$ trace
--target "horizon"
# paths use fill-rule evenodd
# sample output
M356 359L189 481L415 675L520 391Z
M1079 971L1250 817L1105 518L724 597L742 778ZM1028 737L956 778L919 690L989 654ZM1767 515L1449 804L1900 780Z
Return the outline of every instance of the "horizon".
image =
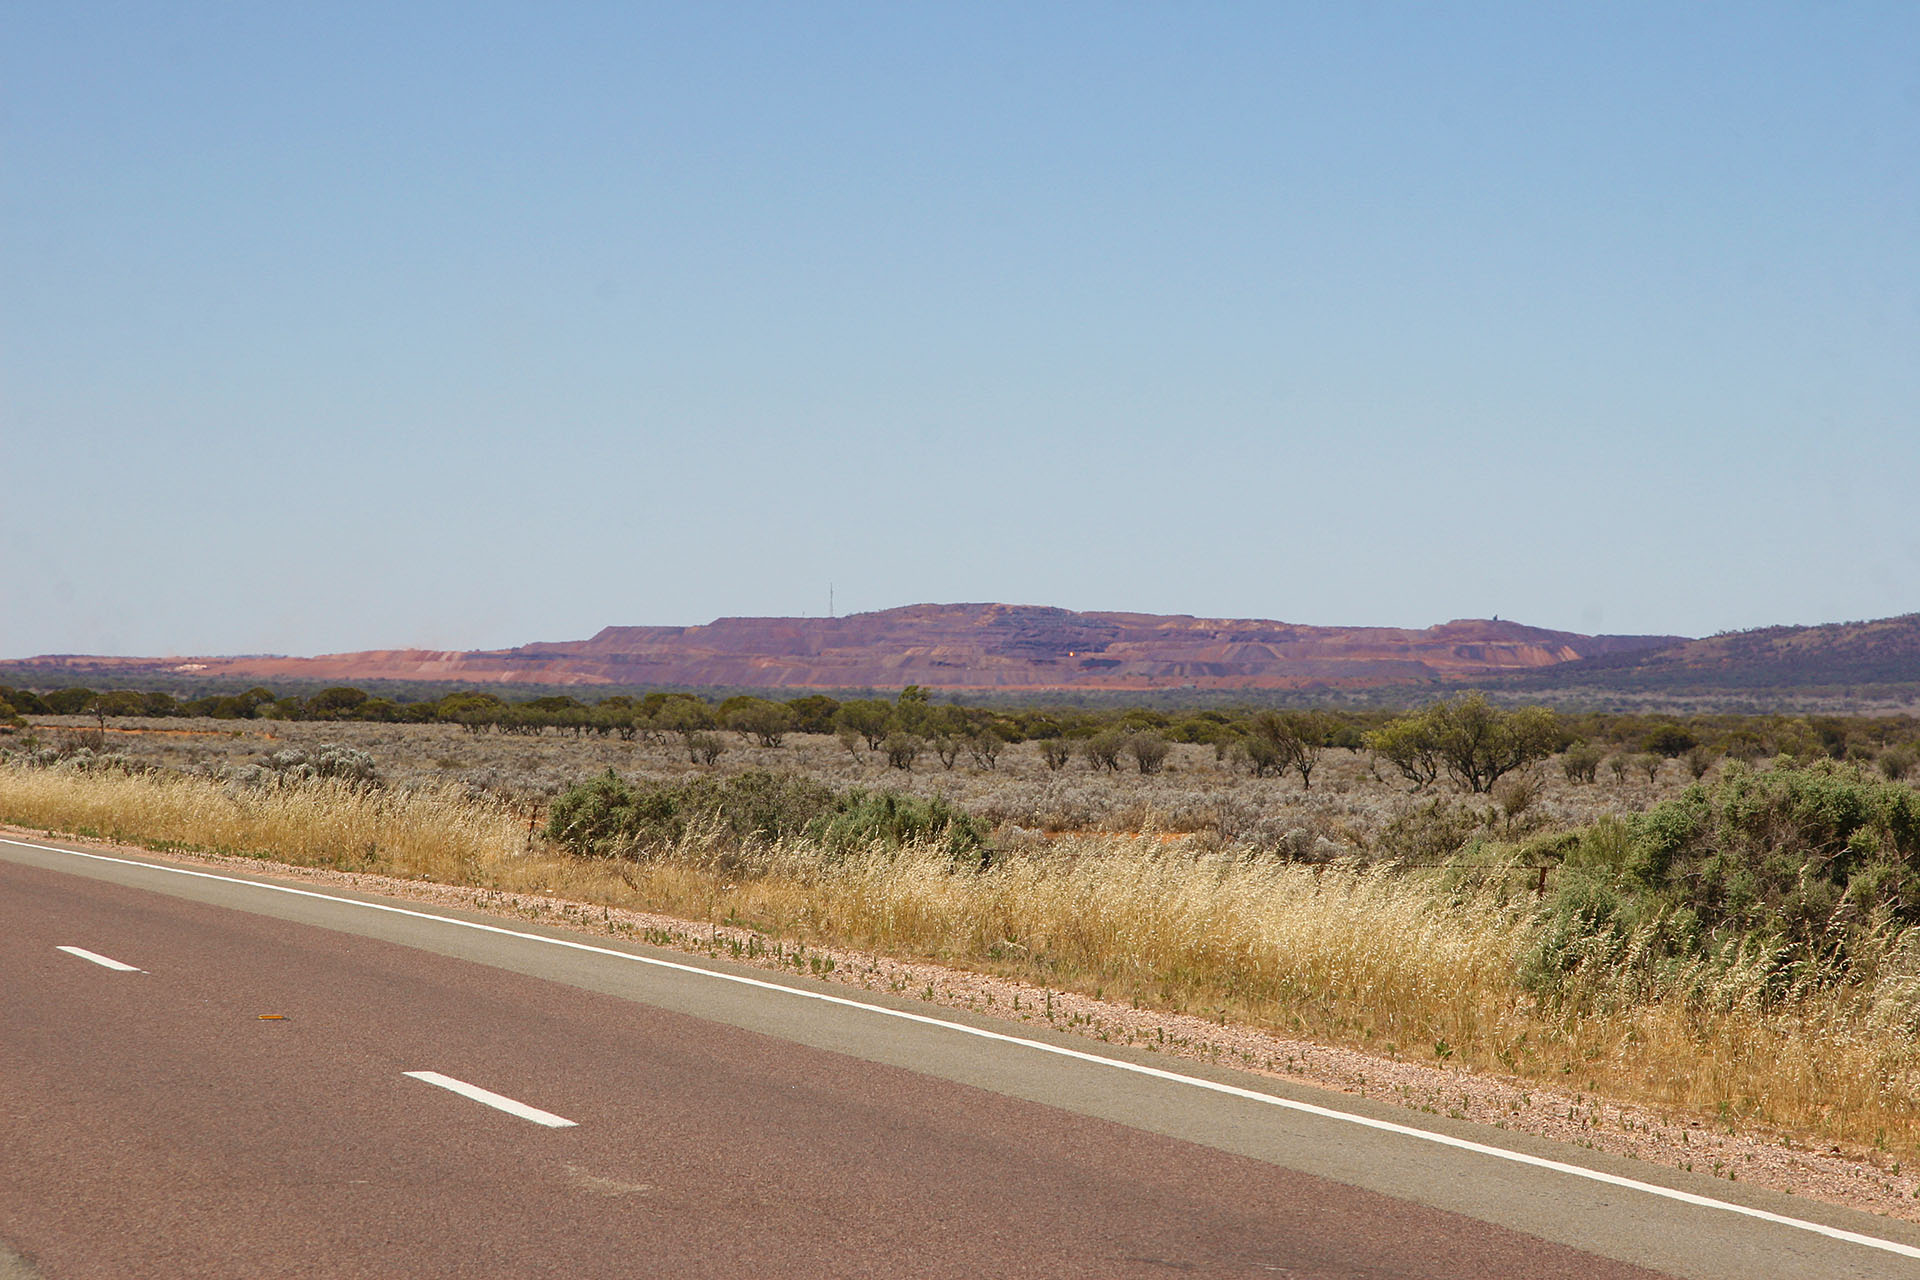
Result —
M1920 555L1905 503L1920 462L1920 83L1920 7L1619 6L1589 12L1490 4L1177 8L826 5L562 10L516 3L253 11L200 2L149 8L77 3L0 15L1 424L14 482L0 512L0 653L127 655L500 649L594 630L607 615L686 620L875 612L914 600L1042 599L1064 609L1416 629L1405 618L1497 617L1581 635L1704 635L1911 613Z
M0 656L0 663L65 658L138 659L291 659L333 657L353 654L404 651L466 653L508 651L532 645L578 643L610 630L680 629L694 630L729 621L829 622L922 608L941 609L989 608L1057 610L1077 615L1115 615L1229 623L1268 623L1325 631L1391 630L1417 633L1464 623L1507 624L1527 629L1603 638L1656 638L1690 640L1708 638L1667 633L1578 633L1538 625L1510 617L1457 617L1417 626L1386 624L1328 624L1288 619L1150 612L1133 609L1067 609L1057 606L1001 601L926 601L830 615L737 614L719 616L700 623L608 623L569 639L532 639L506 646L456 647L378 644L363 649L303 653L288 651L103 653L72 651Z

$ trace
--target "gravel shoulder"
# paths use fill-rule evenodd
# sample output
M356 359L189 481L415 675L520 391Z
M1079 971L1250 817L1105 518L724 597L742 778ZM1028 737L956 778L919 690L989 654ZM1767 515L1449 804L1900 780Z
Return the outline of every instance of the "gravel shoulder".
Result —
M1905 1170L1879 1152L1813 1145L1795 1135L1659 1111L1448 1065L1409 1062L1179 1014L1149 1010L929 962L823 946L778 946L754 931L559 899L222 856L152 851L62 836L63 843L243 874L261 875L451 907L738 961L772 970L794 970L854 988L892 992L938 1005L1033 1025L1395 1104L1417 1113L1447 1116L1681 1170L1710 1174L1852 1209L1920 1223L1920 1170ZM0 833L32 841L45 833L0 825Z

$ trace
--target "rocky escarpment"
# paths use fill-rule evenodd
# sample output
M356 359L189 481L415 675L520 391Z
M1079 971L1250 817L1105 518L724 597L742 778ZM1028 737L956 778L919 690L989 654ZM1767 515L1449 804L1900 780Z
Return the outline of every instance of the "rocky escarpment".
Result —
M591 639L470 652L391 650L307 658L95 659L111 669L181 670L207 676L355 681L391 680L578 685L634 685L805 688L896 688L910 684L957 690L1329 689L1472 679L1660 648L1679 642L1677 637L1585 636L1502 621L1462 620L1423 629L1313 627L1258 619L1218 619L995 604L924 604L836 618L727 618L691 627L607 627Z

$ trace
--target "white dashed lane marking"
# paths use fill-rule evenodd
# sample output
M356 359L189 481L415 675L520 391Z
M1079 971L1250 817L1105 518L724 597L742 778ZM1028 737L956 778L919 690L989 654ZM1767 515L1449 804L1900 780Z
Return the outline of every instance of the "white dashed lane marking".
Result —
M85 949L73 946L60 946L55 949L112 970L126 972L146 972L138 968Z
M439 1087L507 1113L550 1128L574 1127L576 1122L485 1089L436 1072L426 1071L407 1071L404 1075Z

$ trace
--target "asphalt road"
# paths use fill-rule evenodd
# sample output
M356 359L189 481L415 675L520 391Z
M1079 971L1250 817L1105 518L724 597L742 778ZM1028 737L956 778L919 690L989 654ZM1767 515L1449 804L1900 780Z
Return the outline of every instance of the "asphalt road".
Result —
M468 914L166 866L160 859L83 857L46 841L0 842L0 1277L239 1276L1147 1276L1920 1277L1920 1232L1902 1224L1458 1123L1411 1131L1408 1112L836 987Z

